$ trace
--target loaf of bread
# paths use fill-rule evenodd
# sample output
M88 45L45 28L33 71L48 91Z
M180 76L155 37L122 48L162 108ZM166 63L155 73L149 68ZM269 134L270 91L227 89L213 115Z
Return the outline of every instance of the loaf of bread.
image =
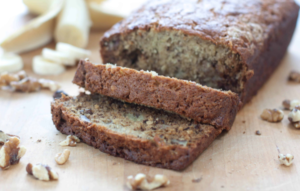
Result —
M52 102L51 109L53 121L57 129L63 133L77 136L84 142L111 155L124 158L128 160L146 165L177 170L181 170L185 168L196 159L198 155L202 153L222 131L222 129L217 129L212 126L193 122L176 115L164 111L122 102L111 98L99 95L82 95L75 97L71 97L65 96Z
M117 63L118 65L132 68L156 71L160 75L175 77L181 79L191 80L210 87L226 90L230 90L239 94L243 103L249 101L256 93L277 67L284 56L294 31L298 15L299 7L293 0L245 0L241 1L233 0L150 0L137 11L105 33L100 43L103 63Z
M239 105L239 98L236 93L222 91L203 86L194 82L156 75L158 74L154 72L139 71L132 69L120 67L109 64L94 64L88 61L81 60L73 80L74 83L93 94L100 94L118 99L129 103L133 103L164 110L169 112L176 113L186 118L193 119L194 121L212 125L218 128L229 130L233 124Z

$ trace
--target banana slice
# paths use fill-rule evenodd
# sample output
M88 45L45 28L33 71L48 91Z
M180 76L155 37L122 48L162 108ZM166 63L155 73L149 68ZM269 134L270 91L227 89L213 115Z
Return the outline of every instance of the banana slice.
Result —
M42 51L42 55L44 58L54 62L69 66L75 66L76 64L76 58L75 58L69 54L64 52L56 51L48 48L44 48Z
M99 1L88 1L88 6L91 19L93 24L92 27L94 29L107 29L114 25L116 23L120 21L124 18L128 16L132 11L137 9L146 1L144 0L108 0L101 1L97 0Z
M34 19L24 26L19 30L11 35L3 41L0 45L5 51L9 52L20 53L32 50L44 45L50 42L53 37L53 34L55 18L61 10L62 4L62 0L54 0L50 10L45 14L38 17Z
M56 50L59 52L65 53L69 55L71 57L77 59L75 60L84 59L90 56L91 55L91 51L79 48L66 43L64 43L60 42L56 44Z
M0 73L5 72L14 72L18 71L22 69L24 64L20 56L17 55L12 53L4 53L0 55Z
M23 2L27 7L31 13L39 15L42 14L46 13L49 9L50 8L53 1L54 0L23 0Z
M65 71L65 67L62 65L52 61L46 59L41 56L35 56L33 59L33 70L36 74L43 75L57 75L62 73Z
M85 47L88 43L89 32L91 24L87 7L84 0L65 0L65 3L62 12L58 18L54 36L57 43L58 42L64 42L81 48Z

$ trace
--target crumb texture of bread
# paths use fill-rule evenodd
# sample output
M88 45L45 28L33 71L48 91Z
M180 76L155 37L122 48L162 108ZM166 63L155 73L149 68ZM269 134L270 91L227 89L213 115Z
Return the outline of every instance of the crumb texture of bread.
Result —
M196 120L194 121L212 125L218 128L230 129L234 121L240 103L238 95L229 91L227 92L210 88L196 83L194 82L161 76L159 76L155 73L147 71L138 71L133 69L113 66L113 65L94 64L88 61L81 60L74 78L73 82L89 91L93 94L100 94L118 99L129 103L133 103L164 110L167 111L178 114L186 118Z
M244 103L251 99L278 66L285 53L294 31L300 7L292 0L246 0L242 1L232 0L225 1L221 0L154 0L148 2L138 10L106 32L100 42L101 48L100 52L104 63L116 63L121 66L147 70L153 70L162 75L191 80L213 88L219 88L225 90L230 90L239 94Z
M121 157L134 162L152 166L176 170L182 170L195 160L212 142L223 130L210 125L206 125L187 120L177 115L147 107L122 102L105 96L97 95L82 95L76 97L69 97L65 96L52 102L51 106L52 118L57 129L63 133L76 136L86 143L90 145L114 156Z

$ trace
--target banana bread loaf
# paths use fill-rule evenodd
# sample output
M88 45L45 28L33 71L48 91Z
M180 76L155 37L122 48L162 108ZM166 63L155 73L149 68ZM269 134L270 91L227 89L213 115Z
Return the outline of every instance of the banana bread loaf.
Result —
M191 80L213 88L228 90L238 93L244 104L251 99L278 66L286 51L294 31L298 15L299 7L293 0L245 0L241 1L233 0L150 0L140 9L105 33L100 43L103 63L116 63L121 66L147 70L153 70L162 75Z
M51 109L53 121L57 129L63 133L77 136L84 142L114 156L121 157L139 163L146 165L177 170L181 170L185 168L196 159L198 155L202 153L222 131L222 129L217 129L210 125L206 125L187 120L175 114L171 114L167 112L133 104L126 103L107 97L100 95L82 95L75 97L70 97L63 95L61 99L56 99L51 105Z
M230 129L234 121L239 105L239 97L230 91L226 92L203 86L194 82L161 76L159 76L154 72L149 72L139 71L132 69L119 67L109 64L93 64L86 60L80 60L73 82L79 86L84 88L94 94L96 93L122 100L131 103L143 105L160 109L178 114L186 118L192 119L199 122L212 125L218 128L223 128Z

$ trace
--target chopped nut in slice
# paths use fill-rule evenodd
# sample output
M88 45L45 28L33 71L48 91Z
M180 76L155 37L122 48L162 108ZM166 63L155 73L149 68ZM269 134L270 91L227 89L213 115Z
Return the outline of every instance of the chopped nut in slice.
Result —
M58 153L55 157L55 162L56 160L57 164L61 165L65 163L66 163L69 158L70 152L70 150L66 149L61 153Z
M281 164L284 164L285 166L289 166L293 163L294 157L294 156L290 154L282 155L284 154L280 154L279 153L278 158Z
M152 181L148 182L147 178L145 174L140 173L135 176L136 177L130 176L128 176L128 180L127 185L131 190L138 190L136 189L145 190L153 190L153 189L169 185L170 183L170 182L167 177L166 177L163 175L155 175L155 176Z
M292 125L296 128L300 128L300 106L295 107L290 113L289 112L288 118Z
M45 181L56 180L58 179L58 174L47 165L39 164L33 165L30 163L29 163L26 168L27 173L34 176L36 179Z
M81 142L79 141L81 140L77 137L73 135L68 135L66 139L67 140L65 140L61 142L60 143L61 146L70 146L74 147L78 144L77 143Z
M289 81L300 82L300 73L296 71L291 71L289 75Z
M26 148L22 146L21 147L19 146L20 142L20 140L16 137L10 137L9 139L0 150L0 167L3 169L7 169L12 165L17 164L21 158L22 157L23 157L26 152Z
M293 101L289 100L284 100L282 104L283 104L284 109L289 110L293 110L296 106L300 106L300 101L298 100L291 100Z
M278 109L266 109L262 112L261 117L262 119L270 122L279 122L283 119L284 115L283 111L282 111Z

